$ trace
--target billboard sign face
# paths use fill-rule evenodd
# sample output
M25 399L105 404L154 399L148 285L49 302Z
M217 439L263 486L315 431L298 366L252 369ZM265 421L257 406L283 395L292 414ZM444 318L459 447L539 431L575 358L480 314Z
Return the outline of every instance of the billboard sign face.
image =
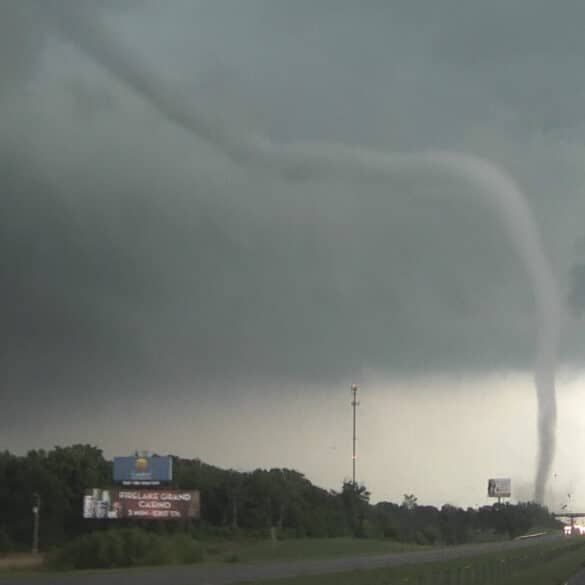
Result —
M114 492L111 490L91 489L86 491L83 500L83 518L89 518L102 519L118 517L117 510L113 505L114 504L112 496Z
M127 489L122 488L110 490L91 489L86 491L83 502L83 517L93 519L113 519L132 518L150 520L158 520L191 518L195 519L200 517L200 496L198 491Z
M168 456L133 456L131 457L115 457L113 463L113 477L114 481L126 484L138 484L155 485L172 480L172 457Z
M511 496L511 478L495 478L488 480L488 497L494 497L498 498Z

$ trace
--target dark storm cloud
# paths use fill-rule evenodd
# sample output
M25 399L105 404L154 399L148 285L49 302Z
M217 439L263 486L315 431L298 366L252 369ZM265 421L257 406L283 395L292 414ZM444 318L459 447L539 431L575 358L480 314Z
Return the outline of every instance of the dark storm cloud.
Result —
M132 0L125 0L124 4L110 0L2 0L0 7L2 17L0 21L0 97L6 92L20 89L23 82L27 80L38 66L42 51L46 46L47 39L49 32L46 20L46 14L63 15L73 11L91 18L100 18L104 12L119 12L123 8L129 8L137 4Z
M43 31L36 21L34 6L26 1L21 3L8 0L3 0L1 5L2 17L0 21L0 97L15 86L28 78L37 63L40 52L44 44L44 38Z
M425 19L431 31L423 30L438 66L454 71L467 79L466 85L478 87L489 96L491 109L510 108L514 113L514 123L525 132L550 132L571 129L579 119L585 87L582 77L574 74L582 64L585 45L580 23L585 16L585 7L581 2L571 0L555 3L543 1L499 0L492 2L466 2L462 0L449 0L431 5L427 2L412 2L400 12L399 18L413 26L418 19ZM481 99L475 103L481 107Z
M428 147L433 135L438 133L442 141L449 140L449 133L465 131L472 124L497 122L496 116L508 113L508 131L519 131L524 139L529 133L573 132L576 124L581 128L581 106L585 89L584 79L576 73L582 66L585 43L580 24L585 16L585 6L577 1L556 2L521 0L486 2L460 0L424 1L396 0L392 2L368 2L365 19L362 6L351 2L320 2L313 11L305 4L283 10L278 4L266 9L274 34L300 40L311 54L305 63L301 50L301 65L310 72L317 89L311 92L312 98L323 87L323 99L330 96L327 86L334 78L336 89L353 95L360 94L360 101L380 110L382 101L398 104L405 115L405 121L392 116L393 132L404 132L403 142L421 147L411 128L413 118L417 120L417 135L425 137L423 147ZM342 110L342 99L333 103L337 124L365 124ZM319 65L322 61L332 70L319 78ZM376 135L375 128L369 128L368 142ZM302 104L303 116L311 109ZM434 114L438 109L443 113L441 119ZM344 113L350 120L342 121ZM305 17L311 10L311 20Z
M368 367L404 374L433 371L480 371L531 367L535 326L529 282L498 219L466 194L467 187L452 181L424 178L397 179L388 185L324 181L295 186L233 165L212 149L169 125L124 87L71 48L62 46L10 0L2 4L3 22L15 22L23 34L1 41L24 50L18 62L2 57L2 79L31 81L3 106L0 156L2 265L2 359L5 396L36 394L40 385L56 398L82 396L88 388L169 386L177 380L255 377L340 381ZM217 60L234 69L263 126L276 137L342 139L348 142L378 143L396 150L442 145L472 150L502 163L525 184L559 273L563 277L574 236L569 219L582 209L580 161L583 137L560 155L556 141L533 143L525 121L545 129L551 120L543 109L551 100L533 91L539 71L545 75L562 56L575 57L570 44L519 55L507 40L491 52L483 23L528 35L521 11L485 13L488 5L423 2L340 3L214 3L144 4L127 19L108 13L106 17L159 65L161 75L180 80L198 101L196 71L213 71ZM241 122L238 106L211 74L204 102L212 108L216 92L220 116ZM522 74L514 87L502 89L492 68L494 63L506 71L511 62ZM562 100L574 78L561 72L552 77L555 96ZM179 55L160 54L157 45L168 50L173 36L183 39ZM53 9L72 10L73 3L53 2ZM42 39L48 46L39 72ZM525 107L522 91L534 100ZM169 19L159 25L157 10ZM61 57L77 59L65 67ZM573 120L571 108L561 114Z

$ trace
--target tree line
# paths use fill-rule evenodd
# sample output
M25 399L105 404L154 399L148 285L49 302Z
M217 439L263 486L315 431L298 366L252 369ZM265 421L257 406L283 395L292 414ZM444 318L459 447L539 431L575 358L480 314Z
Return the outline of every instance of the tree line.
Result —
M458 544L495 536L516 537L534 527L553 528L560 526L548 510L533 503L464 509L446 505L440 508L420 505L414 495L406 494L402 503L382 502L372 505L367 487L345 481L338 491L323 489L314 485L300 472L289 469L259 469L249 472L221 469L198 460L174 457L172 486L179 489L198 489L201 495L201 519L196 522L143 522L142 527L156 531L188 531L200 538L234 538L240 536L266 537L270 534L285 538L352 536L366 538L386 538L404 542ZM40 540L43 548L60 545L87 532L137 524L129 520L89 521L82 518L83 493L89 488L105 488L112 485L112 462L106 459L99 448L89 445L74 445L48 450L33 450L22 456L0 451L0 552L27 548L31 543L33 502L36 494L40 495L41 507Z

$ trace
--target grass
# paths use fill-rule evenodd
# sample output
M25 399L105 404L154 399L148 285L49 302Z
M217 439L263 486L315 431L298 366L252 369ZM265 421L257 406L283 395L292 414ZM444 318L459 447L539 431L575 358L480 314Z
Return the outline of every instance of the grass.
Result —
M306 560L327 559L354 556L371 555L418 550L425 548L417 545L398 543L394 541L344 538L300 539L276 541L255 541L229 542L208 546L206 550L208 560L213 560L214 556L219 558L236 556L239 562L247 563L266 562L286 562Z
M501 553L485 553L480 556L449 561L392 568L348 572L261 582L266 585L469 585L495 583L505 585L558 585L580 569L585 557L585 539L577 538L554 543L540 544ZM205 564L222 565L237 563L293 562L305 560L330 559L357 556L363 556L426 549L430 548L381 540L335 538L331 539L305 539L277 541L200 542L205 555ZM31 574L36 568L30 565L31 555L13 555L4 559L4 568L0 563L0 575L8 573Z
M43 560L43 555L34 555L30 553L10 553L12 554L0 555L0 575L7 574L12 574L16 572L29 574L37 571L42 568Z
M428 547L385 540L355 539L349 538L324 538L320 539L295 539L278 541L256 540L200 542L205 556L204 563L208 565L243 563L293 562L306 560L329 559L357 556L364 556L418 550ZM44 569L41 556L37 557L30 555L12 555L8 557L0 557L0 574L12 573L27 574Z
M522 572L515 576L511 576L501 581L502 585L560 585L565 582L583 568L584 565L585 555L583 550L579 550L570 553L543 565Z
M582 568L585 560L585 541L570 540L552 545L545 545L501 553L494 553L456 560L383 569L365 570L355 570L350 572L309 576L254 582L249 581L245 585L490 585L560 585Z

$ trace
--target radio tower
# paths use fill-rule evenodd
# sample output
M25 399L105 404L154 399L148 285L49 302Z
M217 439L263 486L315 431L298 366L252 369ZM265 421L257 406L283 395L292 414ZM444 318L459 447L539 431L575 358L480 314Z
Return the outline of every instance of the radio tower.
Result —
M353 411L353 438L352 442L353 446L352 459L352 484L355 490L356 484L356 410L359 403L357 400L357 393L359 388L356 384L352 384L351 389L352 394L353 398L351 403Z

